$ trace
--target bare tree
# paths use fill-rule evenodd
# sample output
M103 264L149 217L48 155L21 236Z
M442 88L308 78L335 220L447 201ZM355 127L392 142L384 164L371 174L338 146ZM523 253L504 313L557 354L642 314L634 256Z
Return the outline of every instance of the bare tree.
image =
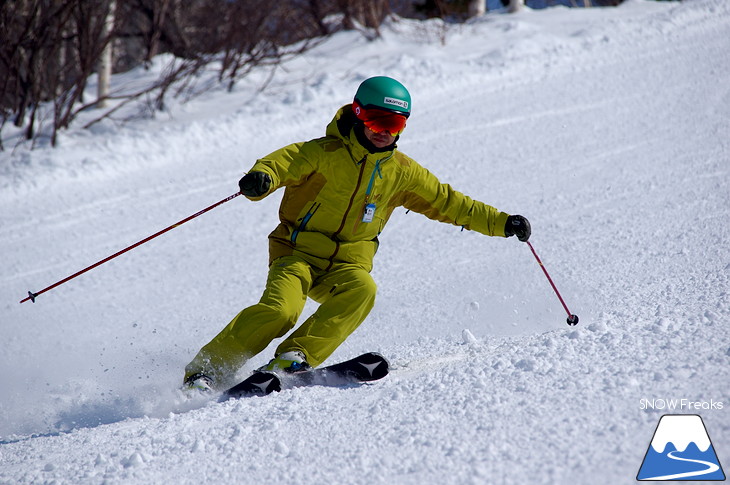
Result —
M129 0L125 2L74 0L8 0L0 4L0 24L3 40L0 44L0 95L1 130L7 120L24 129L25 138L30 140L49 132L52 145L56 144L58 131L69 126L79 113L92 107L102 107L106 101L115 101L115 105L99 116L97 120L117 111L124 104L144 96L152 96L155 109L164 109L166 96L193 92L200 71L214 62L218 69L218 80L230 89L256 66L277 64L310 48L327 30L323 16L332 13L335 0L243 0L235 2L210 2L206 0ZM113 38L118 38L121 57L149 61L160 52L171 52L176 56L157 81L135 92L116 93L107 89L112 63L110 52ZM84 97L88 77L99 68L99 88L97 101L87 102ZM380 15L362 1L363 10L356 15ZM50 130L38 129L50 117L53 121ZM374 17L366 22L375 23Z
M387 15L391 12L388 0L339 0L338 5L339 9L344 15L344 26L348 29L357 29L357 23L367 28L373 29L377 32L381 23Z
M59 130L66 128L83 111L103 107L87 126L116 113L124 106L143 97L151 100L150 108L157 110L165 109L167 97L192 96L214 84L198 85L202 73L217 69L216 83L230 90L254 69L262 66L275 67L288 58L301 54L338 28L357 29L372 39L378 36L381 23L394 12L417 12L413 0L229 0L222 1L198 0L96 0L6 0L0 3L0 114L0 132L8 120L23 128L26 140L49 135L54 146ZM173 57L158 79L134 92L109 89L109 73L148 63L160 53L171 53ZM425 0L420 14L460 20L482 13L485 6L484 0ZM99 89L95 101L84 99L88 77L95 72L99 72ZM525 0L510 0L513 11Z

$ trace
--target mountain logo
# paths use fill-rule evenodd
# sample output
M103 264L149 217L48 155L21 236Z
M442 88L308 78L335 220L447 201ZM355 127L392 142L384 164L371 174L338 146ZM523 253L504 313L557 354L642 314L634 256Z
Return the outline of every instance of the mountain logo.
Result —
M661 417L636 478L640 481L659 481L682 480L711 481L724 481L726 478L701 417L697 415L676 415L668 414Z

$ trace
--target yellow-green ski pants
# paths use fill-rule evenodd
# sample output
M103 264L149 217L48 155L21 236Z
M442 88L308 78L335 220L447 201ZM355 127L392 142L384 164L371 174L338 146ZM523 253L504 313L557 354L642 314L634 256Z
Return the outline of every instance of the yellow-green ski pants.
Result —
M336 264L328 271L318 269L297 256L285 256L273 261L270 267L265 291L258 303L243 310L211 341L201 349L192 362L186 366L186 378L197 373L203 373L213 378L218 384L223 384L234 375L246 361L266 348L273 339L282 337L294 327L303 310L308 296L320 304L317 310L297 329L277 347L276 354L296 350L303 352L309 364L315 367L322 363L360 324L368 315L374 304L377 287L368 271L359 266L351 264Z

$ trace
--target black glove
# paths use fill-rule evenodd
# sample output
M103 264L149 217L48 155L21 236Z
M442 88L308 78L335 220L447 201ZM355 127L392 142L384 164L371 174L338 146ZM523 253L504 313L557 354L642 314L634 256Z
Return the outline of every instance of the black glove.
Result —
M248 197L258 197L267 193L271 185L271 179L269 175L263 172L252 171L246 174L239 182L240 193Z
M529 221L524 217L520 215L510 215L507 219L505 227L505 233L506 237L510 237L514 235L522 242L527 242L531 234L531 227Z

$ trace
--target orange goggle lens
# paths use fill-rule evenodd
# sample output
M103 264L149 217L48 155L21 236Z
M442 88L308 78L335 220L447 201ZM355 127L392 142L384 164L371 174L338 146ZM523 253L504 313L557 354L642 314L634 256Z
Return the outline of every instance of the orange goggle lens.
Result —
M406 124L407 117L403 114L399 114L377 108L364 108L356 102L353 105L353 109L357 118L362 121L367 128L376 133L388 132L393 136L398 136L404 131Z

